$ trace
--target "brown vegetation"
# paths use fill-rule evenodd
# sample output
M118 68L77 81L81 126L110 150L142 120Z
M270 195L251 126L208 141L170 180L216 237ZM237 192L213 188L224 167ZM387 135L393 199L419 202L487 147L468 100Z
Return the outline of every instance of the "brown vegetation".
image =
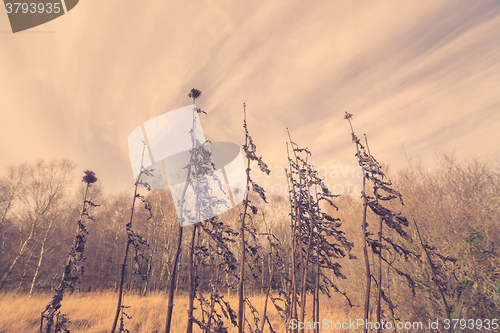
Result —
M12 166L0 180L0 290L0 332L37 332L41 315L53 290L63 282L68 250L75 244L75 222L82 218L82 202L99 203L86 223L84 272L73 296L65 294L61 304L70 321L67 325L72 332L109 332L116 314L120 315L119 332L164 332L167 317L167 332L191 331L224 332L280 332L291 331L288 323L292 318L303 321L365 319L372 321L419 321L455 319L492 319L500 316L500 263L498 257L500 238L500 171L489 162L478 159L458 160L451 155L443 155L438 166L429 170L411 159L405 168L391 175L371 154L378 148L363 145L352 131L358 159L364 171L365 190L361 198L346 196L334 198L308 161L311 151L300 147L289 138L289 198L265 195L263 189L249 178L253 190L241 206L191 227L191 237L184 239L169 191L138 192L131 203L128 195L103 197L99 183L82 187L76 196L69 195L73 166L67 160ZM244 150L250 160L256 160L263 171L267 168L261 158L255 155L256 145L247 132L247 141ZM146 209L136 205L132 215L131 206L140 198ZM123 296L116 308L116 292ZM127 256L130 244L136 255Z
M89 293L78 293L65 297L64 308L71 322L68 326L72 333L109 333L110 325L114 316L113 310L116 306L116 294L112 292L93 292ZM38 332L40 309L44 307L49 294L35 294L30 301L26 303L26 295L16 295L12 293L2 293L0 297L0 310L3 315L0 318L0 333ZM165 306L167 296L164 292L159 293L152 293L146 297L136 294L125 294L123 302L131 307L125 310L132 318L126 322L129 331L136 333L162 333L164 328ZM325 300L321 308L321 316L335 320L358 317L356 313L346 307L340 298ZM177 295L173 314L172 327L172 332L184 332L186 328L186 314L188 307L188 293ZM275 310L270 307L268 315L273 326L277 332L285 332L285 324ZM264 307L264 296L249 296L251 301L259 311ZM233 307L237 308L238 301L236 295L227 298ZM228 333L237 333L237 329L227 321ZM195 325L193 332L202 332ZM199 311L195 309L195 315L199 315ZM252 315L248 309L246 316Z

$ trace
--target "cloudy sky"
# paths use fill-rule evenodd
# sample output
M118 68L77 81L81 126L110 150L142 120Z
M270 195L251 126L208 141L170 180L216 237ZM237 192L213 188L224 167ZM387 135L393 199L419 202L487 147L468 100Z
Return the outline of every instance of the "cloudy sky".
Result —
M85 0L63 17L24 32L12 34L6 12L0 14L0 169L23 162L33 162L40 158L71 158L81 171L92 168L102 180L105 193L132 192L134 183L126 139L133 129L153 117L189 104L188 91L195 86L204 93L196 104L209 113L201 119L206 138L213 141L244 142L242 104L246 103L250 130L261 154L276 174L286 163L286 127L290 129L294 141L312 151L315 165L323 166L329 183L343 182L329 171L348 172L354 164L354 147L350 139L348 123L343 119L344 110L354 114L355 131L369 135L372 154L395 169L404 165L403 147L407 154L432 164L439 152L455 150L460 156L490 156L499 154L500 124L500 1L354 1L336 0L302 1L179 1ZM266 181L270 184L285 184L279 175Z

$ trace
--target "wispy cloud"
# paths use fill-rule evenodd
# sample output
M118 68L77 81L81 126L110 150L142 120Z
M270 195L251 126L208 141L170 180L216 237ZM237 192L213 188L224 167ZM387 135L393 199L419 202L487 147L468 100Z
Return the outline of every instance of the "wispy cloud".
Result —
M415 3L396 1L389 2L323 1L312 3L300 1L258 2L192 2L188 4L149 1L138 6L134 1L84 1L70 13L37 29L57 31L52 34L0 34L0 141L1 167L42 157L68 157L76 161L80 168L96 170L108 191L130 189L133 178L128 159L127 136L133 128L156 115L189 104L187 93L193 86L204 91L198 105L210 114L202 118L206 136L213 140L242 143L242 103L247 102L250 128L264 158L272 165L286 166L286 127L290 128L295 141L311 148L317 165L350 167L353 153L347 124L341 119L344 111L353 112L356 129L369 135L371 145L380 160L397 165L401 163L400 150L402 146L425 159L432 159L437 151L450 149L483 155L497 151L500 99L498 84L500 77L500 3L496 1L426 1ZM0 16L0 31L9 30L8 23Z

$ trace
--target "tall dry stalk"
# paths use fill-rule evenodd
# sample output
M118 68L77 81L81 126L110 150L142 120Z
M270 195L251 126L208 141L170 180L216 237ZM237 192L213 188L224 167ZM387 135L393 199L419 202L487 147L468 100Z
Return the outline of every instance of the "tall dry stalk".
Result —
M235 275L236 269L236 259L229 246L234 241L233 237L237 235L228 224L221 221L214 211L218 205L229 207L225 199L221 199L214 195L216 191L224 192L223 183L215 173L215 165L212 158L212 144L207 140L207 145L196 147L190 163L194 168L191 184L196 194L196 220L203 221L196 225L198 233L193 232L190 247L190 271L189 276L190 280L188 314L189 318L187 332L192 332L194 323L204 332L223 332L227 329L222 318L229 319L233 325L237 326L237 316L229 304L220 293L221 283L221 270L225 270L227 274ZM197 291L200 284L199 268L208 266L213 270L209 281L210 299L206 299L202 292ZM195 318L193 312L195 299L199 302L201 317ZM197 113L207 113L196 108ZM228 284L227 288L232 288ZM214 183L218 186L213 187Z
M118 302L114 320L112 328L110 333L114 333L117 325L118 319L123 308L122 307L123 288L126 266L126 262L127 262L130 243L127 238L127 242L123 261L121 265L119 287L118 298ZM138 185L136 181L132 206L131 209L131 213L129 223L131 225L134 213Z
M195 216L190 216L191 213L182 208L179 218L181 223L184 219L193 218L197 221L203 220L203 216L208 216L207 207L213 207L213 205L204 205L208 197L208 186L203 178L198 176L206 174L209 170L214 171L214 166L210 153L205 146L198 142L196 135L196 126L197 114L205 112L195 107L195 100L201 96L201 91L194 88L187 94L193 101L193 119L191 133L192 147L189 162L187 166L187 177L181 198L183 206L188 188L191 186L196 197L195 208ZM194 223L189 248L188 262L189 268L188 320L186 333L191 333L193 330L193 323L200 323L193 317L194 305L194 301L196 297L197 282L196 263L197 260L196 255L197 248L195 245L198 233L198 223ZM181 251L182 235L182 225L179 229L178 247L175 255L173 267L169 282L170 286L166 325L165 332L169 332L170 328L173 308L174 291L174 287L177 271L177 265L179 256Z
M367 246L368 246L367 239L367 218L368 198L366 192L366 172L365 168L362 168L363 172L363 188L362 192L363 208L362 225L363 253L365 265L366 282L365 287L365 296L363 317L365 324L368 320L368 316L370 304L371 280L371 272ZM349 121L351 129L351 133L353 141L356 145L357 154L358 158L361 156L359 140L356 138L351 121L352 115L346 112L344 118ZM367 329L366 324L362 331L366 333Z
M267 316L267 311L268 301L270 296L274 272L275 265L273 261L273 247L272 242L270 237L271 231L269 227L267 226L264 213L262 213L263 221L266 229L266 233L265 235L269 242L270 248L269 258L268 262L269 272L269 280L267 289L265 295L264 307L261 321L260 332L264 332L264 328L267 321L271 332L273 331L272 325L271 325Z
M341 266L334 260L349 254L350 259L355 257L349 253L353 246L345 237L343 232L338 229L341 225L340 220L323 212L319 203L323 201L338 210L331 199L339 196L331 193L324 181L308 160L312 153L306 148L301 148L293 141L288 131L291 151L287 148L290 170L287 174L289 188L289 199L291 207L291 255L290 279L292 286L292 295L288 296L289 310L287 314L287 321L291 320L305 322L306 315L307 293L309 289L313 289L313 318L317 317L320 305L319 290L329 295L329 290L341 293L346 299L351 304L345 292L341 292L325 273L332 271L337 278L346 279L341 272ZM309 286L312 280L314 287ZM299 328L297 324L293 327Z
M298 198L301 194L301 192L296 193L296 186L292 186L293 182L293 173L290 171L290 173L287 177L289 192L289 198L291 210L290 217L291 215L291 235L290 239L291 259L290 269L292 294L291 298L289 315L287 317L287 323L293 318L297 318L297 275L296 270L297 266L296 259L296 248L298 243L297 236L299 221L298 219L299 215L299 211ZM289 169L292 170L292 161L289 157ZM301 188L302 179L299 179L299 188ZM290 156L288 145L287 142L287 155ZM300 248L300 254L302 251Z
M388 274L390 270L405 278L413 296L415 297L416 279L411 271L406 272L398 268L384 256L384 252L389 252L390 248L406 261L411 257L421 263L421 256L407 247L413 241L405 229L409 227L409 222L402 214L382 204L384 202L390 203L393 199L399 199L399 204L404 205L401 193L392 187L392 183L384 173L381 166L373 156L368 146L368 141L365 134L366 147L362 145L354 132L351 120L353 116L346 112L344 118L349 121L353 141L356 145L356 156L363 171L363 202L364 206L363 221L363 232L365 257L367 276L367 281L365 298L364 321L368 320L371 279L374 279L377 285L376 302L377 306L376 311L377 323L382 321L382 309L381 300L387 302L393 321L395 317L394 312L396 306L384 291L383 285L382 266L384 261L388 266ZM446 285L439 276L444 276L443 266L436 265L431 257L431 253L444 261L454 262L456 259L444 256L435 252L435 248L429 246L423 242L417 223L413 220L421 247L426 254L427 262L430 267L433 281L437 287L445 309L447 319L451 319L451 310L445 293ZM367 206L379 218L378 239L369 238L371 234L366 227L366 210ZM378 278L370 275L367 251L368 245L378 258ZM387 236L383 232L384 225L399 237L399 241ZM365 184L369 180L372 186L372 192L368 194ZM376 331L381 332L381 328ZM366 333L366 324L364 329Z
M94 171L86 170L82 181L87 184L83 201L83 205L77 225L78 229L75 238L75 242L71 250L66 264L63 273L60 284L56 289L52 299L47 305L45 309L41 314L40 327L40 333L51 333L53 325L55 324L55 332L70 332L65 325L70 322L67 317L59 311L64 294L67 288L73 293L75 283L81 281L83 274L84 251L86 239L88 232L84 223L84 219L93 219L89 214L92 207L99 206L86 199L90 185L97 181ZM56 316L56 322L54 323L54 316ZM47 320L44 326L44 319Z
M238 289L238 332L242 333L244 329L243 325L244 305L244 299L243 295L245 267L245 254L246 250L245 237L245 220L247 215L248 203L247 205L248 195L248 191L244 203L243 213L240 224L240 271ZM246 178L246 187L248 190L250 183L250 168L251 158L247 158ZM248 131L246 127L246 105L244 102L244 125L246 133L245 138L245 147L247 147L249 139Z
M270 171L266 163L261 159L263 158L256 155L256 150L257 148L249 132L246 117L246 105L244 102L244 122L243 126L245 131L245 143L242 147L246 154L247 160L246 177L247 175L246 186L247 192L244 200L243 201L243 212L240 217L240 269L238 291L238 332L241 333L244 331L244 306L246 297L244 297L245 266L247 247L245 236L245 230L247 230L246 221L247 217L252 218L248 212L249 207L255 215L257 208L250 203L249 196L250 183L254 191L257 192L264 202L267 202L265 195L265 190L250 178L251 165L251 161L256 161L261 171L269 175Z
M169 279L169 295L167 307L167 316L166 320L165 333L169 333L171 328L171 323L174 304L174 298L176 281L179 257L181 253L181 249L183 234L183 228L181 223L185 214L184 209L181 209L181 216L179 216L180 221L178 231L177 247L171 272ZM191 135L192 137L192 146L190 162L187 166L187 177L181 198L183 203L192 175L193 160L195 152L196 144L195 122L196 118L195 100L201 96L201 92L193 87L187 96L193 99L193 123ZM189 274L190 274L189 278L190 282L188 320L188 332L192 331L192 314L194 294L192 290L194 276L193 270L194 268L192 262L193 261L192 250L189 256ZM193 227L192 239L191 244L191 249L193 249L194 240L196 233L196 223Z
M126 225L127 239L123 261L120 267L120 275L118 297L117 307L111 331L111 333L115 332L120 314L126 307L122 305L123 293L123 286L126 273L126 269L130 245L134 246L135 253L134 257L135 263L134 268L134 273L141 274L140 267L139 258L146 259L139 246L144 245L148 246L146 241L138 234L133 231L132 226L133 218L135 210L135 204L137 199L141 200L145 203L145 207L150 213L148 220L152 217L151 205L146 199L145 197L138 194L138 186L143 185L150 191L150 185L142 182L141 177L143 175L151 175L149 171L144 168L141 161L141 171L135 185L134 195L132 204L130 217L129 221ZM119 332L123 332L123 319L120 326ZM144 143L143 154L146 147Z
M169 279L169 288L168 286L169 295L167 307L167 316L166 320L165 333L170 333L172 315L173 311L174 303L173 304L176 282L177 270L179 258L181 252L181 248L183 235L183 228L179 222L178 235L177 246L172 267L171 273Z
M434 262L431 257L430 252L434 249L429 246L425 244L420 233L417 223L415 219L413 220L416 230L420 244L424 250L428 264L431 270L432 275L432 279L438 288L439 293L443 301L447 319L451 324L451 314L453 310L449 305L445 292L446 288L446 284L438 277L441 273L441 269ZM443 258L446 262L446 260L454 262L457 260L453 258ZM450 324L448 331L450 333L452 332L452 328Z
M200 215L199 208L199 189L197 188L198 182L198 172L199 164L197 158L197 152L198 148L196 134L196 120L197 110L195 106L195 100L201 96L201 91L193 88L188 95L193 101L193 114L192 137L192 147L189 165L194 166L193 173L193 177L188 171L188 178L186 184L187 188L189 181L195 180L195 190L197 204L196 211L196 219L198 220ZM193 312L196 285L195 287L195 273L194 246L197 233L197 226L196 222L193 226L189 255L189 294L188 317L187 333L192 333L193 319ZM191 166L188 170L192 171Z
M377 281L376 314L376 321L381 324L381 315L382 309L381 305L382 293L382 282L383 278L382 267L382 251L384 247L382 237L383 239L383 218L379 217L378 243L379 247L378 254L378 264ZM369 156L372 156L369 148L368 141L366 134L364 134L366 147ZM378 333L381 333L383 327L379 326L377 330Z

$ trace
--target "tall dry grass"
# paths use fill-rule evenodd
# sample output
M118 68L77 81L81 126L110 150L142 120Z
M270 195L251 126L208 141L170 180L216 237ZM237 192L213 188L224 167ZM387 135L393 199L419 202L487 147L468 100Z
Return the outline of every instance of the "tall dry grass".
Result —
M111 292L95 293L77 293L66 296L63 302L65 311L72 322L68 327L72 333L108 333L112 325L116 303L116 294ZM40 321L40 309L43 309L49 294L36 294L28 302L28 294L3 293L0 297L0 333L38 333ZM130 307L124 311L133 318L125 322L126 328L134 333L158 333L163 332L165 323L165 307L167 303L167 295L156 293L145 297L135 294L124 294L123 304ZM321 301L320 318L336 321L361 318L359 309L345 309L345 302L336 295L330 299L325 299ZM188 295L179 295L175 299L172 321L172 332L186 332L188 304ZM285 333L287 324L282 320L273 307L268 306L267 313L275 331ZM248 297L260 313L263 309L265 297L261 295ZM233 308L237 308L238 300L236 296L226 297ZM231 333L239 331L226 321ZM251 314L247 307L245 317L250 320ZM307 307L308 313L312 313L312 301ZM194 324L194 332L200 332L199 328Z

